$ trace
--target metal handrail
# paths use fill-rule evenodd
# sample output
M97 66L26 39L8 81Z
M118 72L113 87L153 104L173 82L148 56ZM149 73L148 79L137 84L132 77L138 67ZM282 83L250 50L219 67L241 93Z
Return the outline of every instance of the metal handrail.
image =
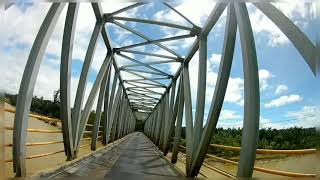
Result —
M225 176L231 178L235 178L233 179L237 178L233 175L225 171L214 166L212 166L206 163L201 164L209 169L214 171Z
M27 157L25 158L27 159L31 159L47 156L57 154L65 151L63 150L59 150L61 151L58 151L46 153L39 154ZM5 160L5 162L13 162L13 160L11 159L9 160Z
M314 174L311 174L299 173L283 171L276 170L265 168L255 166L254 169L254 170L271 174L279 175L283 176L292 177L315 177L318 175ZM215 156L214 155L206 154L207 157L214 159L219 160L223 162L235 165L239 165L239 163L235 161L230 160ZM187 149L184 146L180 145L178 146L184 149ZM185 154L183 153L179 152L182 154Z
M318 175L314 174L309 174L299 173L283 171L269 169L255 166L254 169L254 170L271 174L279 175L283 176L292 177L315 177ZM233 161L219 157L207 154L207 156L213 159L214 159L225 162L230 164L237 165L240 163Z
M43 157L56 154L63 152L64 152L64 150L60 150L58 151L45 153L29 156L25 158L27 159L31 159ZM88 144L80 146L80 148L85 147L90 145L92 144ZM13 160L11 159L9 160L8 160L3 161L7 163L9 162L13 162ZM103 136L99 136L98 138L102 137ZM43 145L45 144L40 144ZM63 141L62 142L63 144Z
M53 118L51 118L43 116L30 113L29 116L40 120L48 121L57 122L61 122L61 120ZM8 112L14 113L17 111L14 109L5 108L5 111Z
M291 155L306 154L310 154L318 152L316 151L318 150L311 148L313 149L308 149L290 150L283 150L265 149L257 149L256 154L286 154ZM221 145L217 144L210 144L211 147L213 147L228 150L236 151L240 151L241 149L240 147L230 146Z
M27 132L31 132L46 133L62 133L62 131L60 130L49 130L35 129L27 129ZM5 127L5 130L14 130L14 128L12 127Z
M179 161L186 165L186 162L181 159L182 158L177 158ZM203 173L199 171L199 174L205 177L205 178L209 177ZM183 154L183 153L182 152L182 154Z
M203 167L204 166L211 170L218 172L218 173L230 178L237 178L231 174L224 171L220 169L205 163L203 163ZM186 162L185 162L181 159L178 157L177 159L183 163L186 164ZM185 156L186 154L179 152L177 152L184 155ZM202 176L204 174L201 174L200 170L199 172Z
M47 142L38 142L30 143L26 143L26 146L34 146L45 145L56 144L63 143L63 141L51 141ZM11 142L10 144L6 144L3 146L8 147L12 147L13 144Z

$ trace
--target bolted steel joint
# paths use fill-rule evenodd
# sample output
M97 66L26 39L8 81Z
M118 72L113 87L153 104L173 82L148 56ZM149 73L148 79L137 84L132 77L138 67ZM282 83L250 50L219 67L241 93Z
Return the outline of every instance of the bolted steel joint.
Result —
M203 29L197 26L193 26L191 32L190 30L190 35L197 36L199 36L201 34L202 30Z
M114 20L111 14L109 13L107 13L103 15L103 18L104 22L108 22L112 23Z

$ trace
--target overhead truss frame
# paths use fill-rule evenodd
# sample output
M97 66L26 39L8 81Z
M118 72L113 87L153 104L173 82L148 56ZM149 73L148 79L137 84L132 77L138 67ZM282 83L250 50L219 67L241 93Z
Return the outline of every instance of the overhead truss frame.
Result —
M144 127L144 132L166 155L170 147L171 135L175 130L173 145L172 163L176 163L183 115L185 113L186 131L186 172L188 177L194 177L198 174L202 164L212 136L216 127L224 99L232 64L237 27L239 31L243 61L244 83L244 122L240 158L237 177L252 177L253 168L257 146L260 114L259 109L260 99L258 66L254 39L246 2L217 2L203 27L198 26L172 6L167 3L163 4L187 21L189 25L184 25L153 20L119 16L120 13L142 6L147 3L135 3L111 13L103 13L100 3L92 2L92 8L95 15L96 21L85 56L72 113L70 98L71 66L74 37L79 7L79 3L71 3L57 2L52 4L41 26L31 49L21 82L16 109L13 137L13 166L17 177L26 176L26 135L31 102L36 80L45 51L53 31L64 7L68 6L66 17L62 44L60 78L62 127L65 152L68 161L76 158L91 110L96 97L98 95L97 115L93 127L91 149L95 151L100 124L103 128L103 135L102 142L106 144L122 137L134 131L137 120L135 112L143 112L148 115ZM252 4L268 17L285 34L302 56L312 72L316 74L316 47L301 30L280 11L269 2L256 2ZM207 72L207 36L226 9L227 13L222 55L217 80L206 123L203 127ZM84 99L84 93L87 85L88 75L97 43L97 39L100 33L108 51L98 73L86 103ZM134 29L122 22L129 22L174 28L179 30L188 31L187 34L154 39ZM145 40L144 42L134 44L121 47L114 47L107 28L106 23L111 23ZM195 113L193 113L189 67L189 63L197 51L199 51L199 66ZM187 54L183 56L162 43L182 39L196 37ZM150 45L155 45L171 55L138 51L132 48ZM180 63L179 67L175 75L160 68L161 64ZM157 58L163 60L143 62L125 54ZM133 64L118 65L120 57L133 62ZM136 77L124 80L124 72ZM112 70L115 73L111 81Z

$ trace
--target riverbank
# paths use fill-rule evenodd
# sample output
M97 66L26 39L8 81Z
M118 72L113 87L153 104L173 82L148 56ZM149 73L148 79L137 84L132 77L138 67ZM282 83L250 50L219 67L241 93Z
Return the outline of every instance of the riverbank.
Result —
M31 176L37 173L46 169L51 169L66 164L66 158L64 152L62 152L48 156L40 157L39 158L27 159L27 176ZM44 133L28 132L26 142L29 143L49 142L58 141L63 141L62 133ZM45 153L51 152L55 152L60 151L64 149L63 143L54 144L33 146L27 146L27 156L32 156ZM39 129L43 130L56 131L61 130L59 124L55 125L32 117L29 117L28 128L33 129ZM92 152L90 146L91 140L82 140L80 144L84 146L79 149L78 157L81 157ZM9 112L5 112L4 123L6 127L13 127L14 118L14 114ZM11 162L7 162L5 166L6 177L13 177L14 175ZM11 130L7 130L5 133L5 144L11 144L13 139ZM5 156L6 160L12 159L12 147L5 147ZM104 147L101 143L97 143L97 149ZM14 107L6 103L6 108L14 108Z
M296 173L313 174L317 174L318 178L320 174L320 166L317 165L320 163L320 153L318 152L314 154L298 155L294 155L280 158L280 159L273 158L256 160L255 163L255 167L260 167L273 170L279 171L283 171ZM226 172L234 176L237 174L238 166L236 165L209 158L207 158L203 162L210 166L217 168ZM200 170L199 178L203 177L214 178L225 178L225 176L203 165ZM288 177L257 171L256 170L252 173L254 178L266 178L283 179L287 179ZM185 164L186 160L185 154L179 152L178 158L178 162L174 165L184 172L185 172ZM165 157L170 161L171 159L171 152ZM237 163L239 161L233 160Z

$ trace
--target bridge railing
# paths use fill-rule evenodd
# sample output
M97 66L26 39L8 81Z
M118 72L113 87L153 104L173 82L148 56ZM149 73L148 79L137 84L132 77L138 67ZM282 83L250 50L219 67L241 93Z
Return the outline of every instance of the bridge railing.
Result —
M218 123L225 98L236 46L236 42L237 36L240 36L240 46L243 64L243 79L244 83L243 92L243 111L244 111L240 158L239 157L237 176L241 178L251 178L254 168L258 143L258 138L260 122L260 91L258 59L254 37L253 28L251 25L248 8L246 3L232 2L226 3L221 2L216 3L203 26L198 28L197 37L185 57L168 88L152 111L146 121L144 129L145 134L163 151L164 155L168 153L170 142L169 138L173 131L175 135L173 144L172 163L177 161L178 151L182 128L182 122L184 119L186 142L186 175L189 177L194 177L198 174L206 155L207 150L210 146L210 142ZM302 56L304 61L315 75L316 71L316 46L299 27L298 27L284 14L279 9L269 2L263 1L256 1L253 5L258 9L278 27L288 38ZM206 82L208 74L207 71L207 57L208 35L213 27L215 26L225 10L228 12L225 18L225 30L219 68L211 101L207 101L206 92L208 88ZM189 62L194 58L198 61L198 81L196 85L191 82L189 67ZM206 104L210 104L208 109L206 122L204 125L204 116ZM291 151L290 154L308 153L313 151L305 150L304 152ZM196 86L197 93L192 95L191 86ZM172 7L169 7L189 22L188 19ZM271 153L271 151L265 150L259 150L258 153ZM193 99L195 99L195 107L193 107ZM197 51L198 59L194 57ZM281 153L290 153L287 151L281 151Z
M238 29L240 38L243 65L244 95L244 117L241 150L237 177L252 177L258 140L260 113L260 96L258 62L253 32L246 3L244 2L216 2L203 27L199 27L167 3L163 3L178 14L189 23L189 26L145 19L114 16L145 3L136 3L112 13L103 13L100 3L91 3L95 18L95 23L84 59L77 89L72 114L70 104L70 91L72 56L77 17L79 9L79 3L72 3L56 2L52 4L43 21L33 43L21 80L17 102L15 116L12 147L13 147L13 163L16 176L26 176L26 134L28 130L28 121L32 97L40 67L42 61L51 36L65 6L68 5L65 21L61 49L60 78L60 90L63 143L66 155L69 160L76 158L86 126L95 99L98 94L97 114L93 128L94 132L93 151L98 137L102 110L105 112L103 124L103 144L108 143L110 137L112 141L133 131L136 123L135 111L147 112L148 116L144 128L145 133L167 155L169 148L169 138L176 124L173 154L177 155L183 116L185 116L186 132L186 166L187 176L192 177L197 175L201 167L218 121L226 93L232 65ZM289 19L271 3L263 1L251 3L265 15L285 34L302 56L305 62L314 74L316 70L316 47L310 39ZM217 23L225 10L227 11L226 22L220 65L214 92L205 126L203 126L204 113L206 102L206 95L208 36L211 30ZM129 48L136 47L149 44L153 44L170 53L170 56L146 52L138 53L150 56L162 57L181 63L174 76L147 64L124 55L120 52L130 52ZM118 21L128 21L168 27L188 31L189 34L159 39L153 39ZM107 30L106 23L112 23L142 38L145 42L122 47L114 47ZM89 74L99 35L102 35L107 52L89 94L86 103L84 100ZM196 106L193 110L192 103L191 84L189 70L189 63L197 51L199 56L198 77L196 100ZM196 37L187 54L183 57L160 42L184 39L190 37ZM119 67L116 60L116 54L133 62L156 72L128 68L128 66ZM151 86L130 85L129 80L123 80L120 71L125 71L133 76L138 77L138 81L152 81ZM149 88L164 88L164 93L155 92ZM169 85L158 81L158 79L170 81ZM152 74L149 78L138 73ZM152 75L160 75L162 78L153 78ZM149 93L159 95L160 97L149 96ZM111 83L110 79L113 71L114 75ZM133 101L136 97L140 102Z
M254 170L275 175L283 176L288 177L294 177L298 178L307 177L317 177L317 174L307 173L301 173L277 170L254 166ZM288 150L283 150L263 149L257 149L257 154L278 154L295 155L315 154L317 151L316 149L310 149ZM239 163L235 161L216 156L211 154L206 154L206 158L208 159L212 159L225 163L231 164L237 166L239 165ZM233 175L216 167L205 162L204 161L203 166L204 166L223 175L227 177L231 177L235 178L236 176ZM215 144L210 144L211 147L227 150L235 151L239 151L242 149L239 147L231 146L227 146ZM180 150L186 150L186 146L179 145ZM183 152L179 152L181 155L186 156ZM184 161L182 160L178 158L179 161Z
M27 161L28 160L38 158L46 157L65 152L65 150L62 145L62 149L57 151L46 152L38 154L26 156ZM61 123L61 120L44 116L31 113L30 112L29 117L32 118L43 121L43 122L51 124L51 122L60 123ZM28 128L27 131L29 133L53 134L61 134L62 137L62 130L56 130L38 129L34 129ZM56 144L62 144L64 143L63 139L58 141L37 142L28 142L24 145L28 147L33 146L42 146ZM103 146L102 137L102 131L98 131L99 135L100 134L97 138L98 142L102 144ZM15 109L7 108L3 110L8 113L15 113ZM85 137L88 135L85 135L82 139L83 141L90 140L94 141L93 137ZM4 129L6 131L14 131L14 127L5 126ZM92 145L92 142L89 143L80 145L79 148L82 148L87 147ZM11 143L6 143L5 142L4 147L9 148L10 148L14 145ZM14 159L5 159L4 162L7 163L12 163ZM88 131L84 131L84 134L91 134L93 133L92 129L91 131L87 130ZM95 125L91 124L87 124L86 126L88 127L92 127ZM111 138L110 137L109 142L111 142ZM101 128L102 126L98 127Z
M42 61L51 36L57 24L59 18L63 13L63 9L67 6L67 10L61 46L60 81L60 108L64 151L68 161L76 158L80 147L84 147L81 143L82 136L87 133L85 129L96 98L98 96L98 102L96 110L96 115L93 126L93 140L91 146L92 151L96 149L96 141L99 137L99 127L101 123L103 127L102 143L105 145L111 140L112 141L121 138L134 131L136 122L136 118L134 113L137 108L129 100L126 87L120 73L120 69L115 59L115 49L110 41L108 33L105 26L107 22L101 7L100 3L94 2L91 3L95 18L95 24L84 59L79 79L75 97L74 106L71 111L70 99L71 89L71 70L72 58L75 30L80 3L53 2L48 10L36 36L30 51L22 77L17 98L16 110L14 120L12 148L12 159L15 176L19 177L23 177L27 175L26 164L26 160L31 157L26 157L27 137L29 116L45 119L52 122L56 122L56 120L49 118L39 117L36 115L29 115L32 98L37 78ZM102 35L107 52L94 81L87 100L85 102L85 95L89 73L93 67L91 66L98 40L99 35ZM144 3L136 3L136 5L123 8L113 14L114 15L143 4ZM41 156L47 156L55 153L47 153ZM42 131L40 130L29 130L30 131ZM113 81L110 80L113 74ZM103 119L102 112L105 112ZM56 154L63 151L55 152ZM40 157L40 155L32 157Z

